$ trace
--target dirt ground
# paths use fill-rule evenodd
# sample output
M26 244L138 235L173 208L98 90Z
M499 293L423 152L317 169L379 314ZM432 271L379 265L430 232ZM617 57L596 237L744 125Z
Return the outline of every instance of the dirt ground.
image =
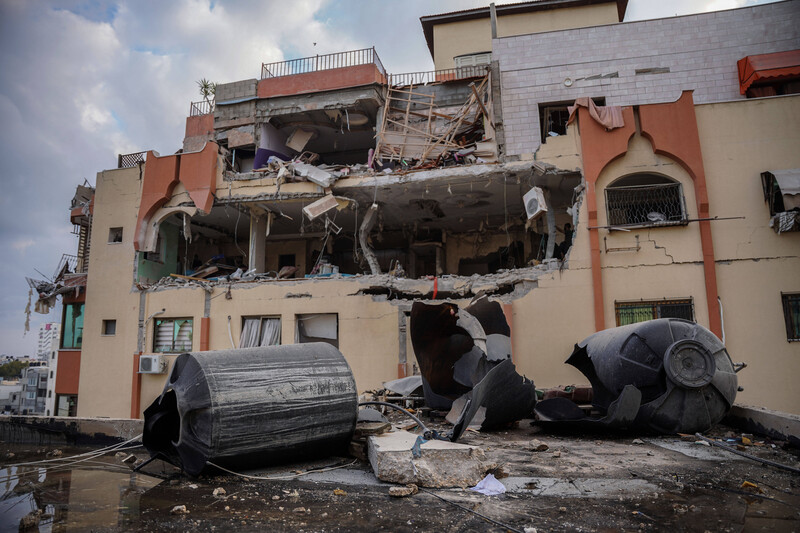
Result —
M381 531L597 531L800 531L800 476L679 437L620 434L568 435L544 432L524 421L507 431L488 433L468 431L461 441L482 447L490 460L502 466L495 473L508 492L490 497L465 489L427 489L407 498L395 498L388 495L389 484L376 480L368 464L345 456L251 471L247 474L270 478L302 475L293 479L248 479L229 474L191 478L156 460L136 475L121 460L131 452L143 459L148 455L140 448L55 468L51 462L11 467L18 463L52 459L53 449L0 445L0 486L5 494L0 499L0 531L19 531L23 520L31 526L25 531L287 531L310 532ZM797 468L800 464L800 453L755 435L752 444L742 446L746 452ZM707 434L741 441L741 434L720 425ZM63 448L59 460L88 450ZM546 450L534 452L534 438L547 446Z

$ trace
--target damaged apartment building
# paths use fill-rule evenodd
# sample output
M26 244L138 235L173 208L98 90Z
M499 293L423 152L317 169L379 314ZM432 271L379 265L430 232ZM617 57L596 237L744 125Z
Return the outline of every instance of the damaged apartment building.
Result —
M380 388L383 382L419 372L407 325L413 302L447 300L464 305L481 295L501 303L511 330L512 357L517 369L544 387L586 382L581 374L564 363L577 341L598 330L654 318L675 317L696 321L723 339L733 359L746 361L740 401L798 414L800 402L793 379L800 371L800 173L800 10L794 1L657 20L624 22L627 0L539 0L421 17L421 24L436 70L404 74L389 74L372 48L261 65L260 78L217 84L215 101L192 103L182 148L169 156L150 151L120 156L118 168L98 172L95 191L80 190L71 215L82 239L76 259L60 270L55 284L30 281L40 295L39 310L62 294L65 308L58 386L84 416L135 417L161 392L171 363L182 352L321 341L333 344L346 356L360 390Z

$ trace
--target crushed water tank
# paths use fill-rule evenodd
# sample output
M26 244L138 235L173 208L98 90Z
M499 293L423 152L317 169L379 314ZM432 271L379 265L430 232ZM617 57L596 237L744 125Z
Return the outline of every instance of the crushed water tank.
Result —
M178 356L162 393L145 411L143 443L149 453L178 466L191 475L196 475L204 470L209 462L228 468L250 468L312 455L334 454L345 450L355 428L358 408L355 379L343 355L332 345L325 343L299 344L215 351L185 353Z
M594 407L605 413L611 404L619 398L626 386L632 385L641 391L641 400L634 426L663 433L691 433L705 431L722 419L733 405L738 388L736 371L729 355L720 339L703 326L683 319L664 318L608 329L591 335L578 344L567 362L580 370L592 383Z

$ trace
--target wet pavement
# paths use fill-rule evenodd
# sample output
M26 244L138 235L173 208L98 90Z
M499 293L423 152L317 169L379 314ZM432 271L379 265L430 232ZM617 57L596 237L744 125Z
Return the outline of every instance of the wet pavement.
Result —
M29 526L25 531L326 531L506 531L498 522L516 530L559 531L800 531L800 476L677 437L648 437L632 435L567 436L537 432L525 420L512 430L490 433L466 432L462 442L481 446L490 460L502 466L496 473L508 490L501 496L485 496L463 489L422 491L408 498L390 498L387 484L375 479L368 464L342 457L246 472L250 475L272 479L248 479L232 475L184 477L172 467L156 461L142 469L149 473L133 473L123 459L133 451L140 459L147 457L142 448L99 457L87 449L60 449L61 457L52 457L53 449L0 444L0 532L20 532L23 523ZM746 452L796 467L800 466L797 450L783 450L781 444L758 438ZM712 433L721 437L735 437L732 428L716 427ZM533 451L532 438L547 444L547 451Z

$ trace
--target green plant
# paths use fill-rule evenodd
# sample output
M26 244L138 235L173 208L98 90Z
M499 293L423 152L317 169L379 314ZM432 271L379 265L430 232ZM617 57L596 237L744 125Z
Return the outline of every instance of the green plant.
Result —
M214 96L216 91L216 83L212 82L209 80L203 78L197 82L198 87L201 95L206 102L210 103Z

